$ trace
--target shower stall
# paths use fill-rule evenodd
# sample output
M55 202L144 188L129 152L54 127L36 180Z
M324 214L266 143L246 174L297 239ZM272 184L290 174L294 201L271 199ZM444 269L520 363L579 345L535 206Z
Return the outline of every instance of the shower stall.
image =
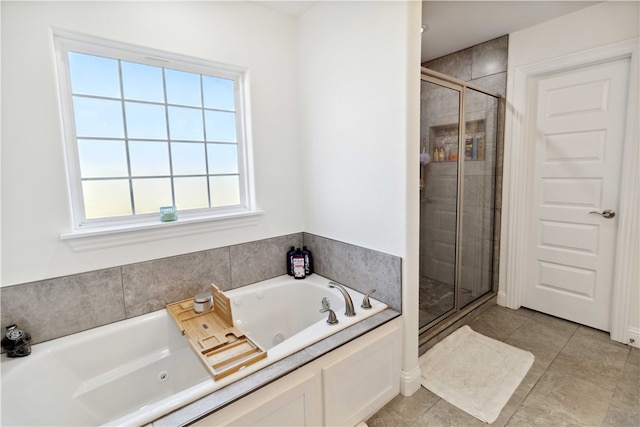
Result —
M421 83L420 230L419 323L421 339L438 326L456 321L495 296L497 289L497 265L499 202L496 188L501 182L501 165L498 161L502 145L501 113L504 98L474 85L422 67Z

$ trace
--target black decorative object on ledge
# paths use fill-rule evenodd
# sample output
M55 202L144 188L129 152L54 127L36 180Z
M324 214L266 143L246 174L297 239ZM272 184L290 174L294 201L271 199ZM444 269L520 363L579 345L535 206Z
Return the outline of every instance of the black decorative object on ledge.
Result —
M17 328L17 325L13 324L5 328L6 332L1 342L2 347L6 350L8 357L23 357L31 354L31 338L30 334Z

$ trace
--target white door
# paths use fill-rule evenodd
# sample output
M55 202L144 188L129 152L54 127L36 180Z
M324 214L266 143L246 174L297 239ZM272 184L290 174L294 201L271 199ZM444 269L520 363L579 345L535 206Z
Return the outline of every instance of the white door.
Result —
M617 211L627 101L629 60L621 59L543 76L537 80L537 105L535 122L535 160L532 202L533 207L528 261L530 276L527 280L523 295L523 306L606 331L610 331L610 310L618 217L599 214L606 210Z

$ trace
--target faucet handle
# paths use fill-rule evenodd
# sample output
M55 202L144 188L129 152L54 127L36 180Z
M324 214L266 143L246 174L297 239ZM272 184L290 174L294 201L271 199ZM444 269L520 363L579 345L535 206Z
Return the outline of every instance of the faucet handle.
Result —
M371 302L370 304L369 296L375 292L376 292L376 289L374 289L370 291L364 296L363 301L361 305L361 308L366 309L371 309L372 307Z
M329 308L323 308L318 311L322 313L327 312L329 313L328 318L326 322L327 324L332 325L336 324L339 322L336 315L334 311Z

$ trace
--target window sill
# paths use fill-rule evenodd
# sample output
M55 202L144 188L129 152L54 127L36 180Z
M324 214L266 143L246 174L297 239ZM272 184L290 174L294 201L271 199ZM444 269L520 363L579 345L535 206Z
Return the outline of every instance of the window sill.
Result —
M209 217L181 218L174 222L162 222L156 221L144 223L78 230L61 234L60 239L67 242L73 250L77 252L114 247L203 233L207 232L256 225L260 219L263 211L253 211L218 217Z

